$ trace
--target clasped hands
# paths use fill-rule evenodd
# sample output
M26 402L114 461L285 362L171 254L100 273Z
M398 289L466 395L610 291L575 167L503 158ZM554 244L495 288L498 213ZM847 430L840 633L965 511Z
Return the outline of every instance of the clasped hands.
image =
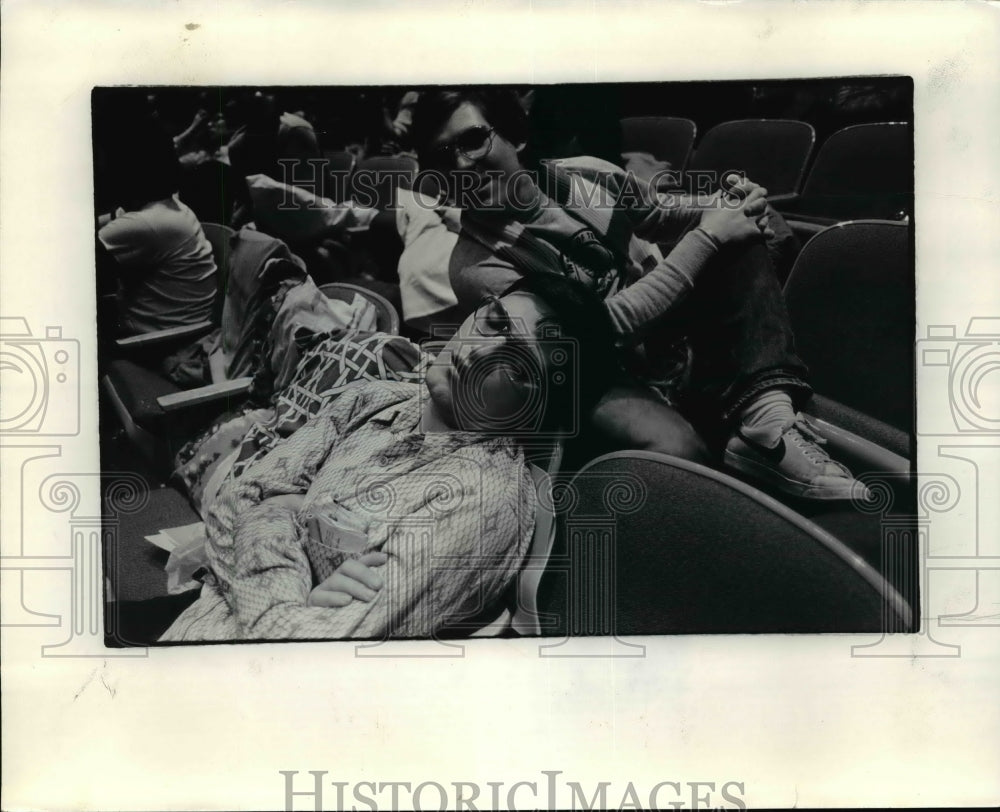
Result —
M731 173L723 180L723 189L698 202L703 211L698 225L720 244L736 243L761 234L766 238L774 237L774 233L769 224L769 215L767 211L767 189L747 179Z

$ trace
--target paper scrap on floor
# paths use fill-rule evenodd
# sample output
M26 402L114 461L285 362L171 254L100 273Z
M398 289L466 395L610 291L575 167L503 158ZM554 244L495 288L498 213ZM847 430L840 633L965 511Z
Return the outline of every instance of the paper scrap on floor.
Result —
M206 565L207 561L206 545L207 539L204 522L197 523L171 528L163 529L157 534L146 536L147 541L171 553L164 568L168 576L167 590L171 595L200 587L200 583L192 577L197 570Z

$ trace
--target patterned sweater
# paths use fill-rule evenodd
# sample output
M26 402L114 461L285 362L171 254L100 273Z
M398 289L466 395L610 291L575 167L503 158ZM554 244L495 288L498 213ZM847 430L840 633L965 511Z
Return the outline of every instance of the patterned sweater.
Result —
M535 492L520 448L507 438L464 432L422 434L417 431L425 388L411 382L360 382L320 408L308 422L223 485L206 518L212 574L199 598L164 634L162 641L427 637L498 602L519 571L534 528ZM372 602L354 601L340 608L309 607L305 604L320 572L332 570L344 557L381 549L390 559L379 571L386 584ZM325 552L309 539L305 518L310 513L344 515L345 510L367 538L363 551L326 550L330 560L317 561ZM305 501L299 513L265 502L270 496L305 493Z
M486 293L499 294L525 273L557 272L580 280L605 299L614 326L623 343L639 342L660 318L683 299L693 287L696 276L715 255L719 246L697 226L701 213L694 200L685 196L651 197L646 186L613 165L595 158L576 158L550 163L547 184L554 198L538 190L537 197L516 211L463 211L462 232L450 260L450 278L462 311L471 312ZM678 241L665 259L651 241Z

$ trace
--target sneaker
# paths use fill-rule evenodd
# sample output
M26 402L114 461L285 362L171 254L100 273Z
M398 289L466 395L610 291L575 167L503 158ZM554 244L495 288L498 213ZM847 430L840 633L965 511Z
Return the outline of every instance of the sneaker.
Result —
M797 415L795 420L781 431L775 442L773 430L755 431L752 427L741 426L728 442L724 457L727 466L749 476L769 483L783 492L798 497L816 500L842 500L853 499L864 502L872 498L869 490L855 479L845 466L833 460L821 446L826 443L806 421L802 415Z

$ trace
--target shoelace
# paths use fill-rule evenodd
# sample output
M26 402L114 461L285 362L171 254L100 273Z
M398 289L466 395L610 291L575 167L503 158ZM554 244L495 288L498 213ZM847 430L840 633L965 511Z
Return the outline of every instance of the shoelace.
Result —
M813 426L809 424L803 415L798 414L792 424L786 430L785 434L790 436L795 445L800 448L809 460L819 465L826 464L833 465L847 476L851 476L849 470L842 464L832 459L822 447L827 444L827 440L819 435Z

